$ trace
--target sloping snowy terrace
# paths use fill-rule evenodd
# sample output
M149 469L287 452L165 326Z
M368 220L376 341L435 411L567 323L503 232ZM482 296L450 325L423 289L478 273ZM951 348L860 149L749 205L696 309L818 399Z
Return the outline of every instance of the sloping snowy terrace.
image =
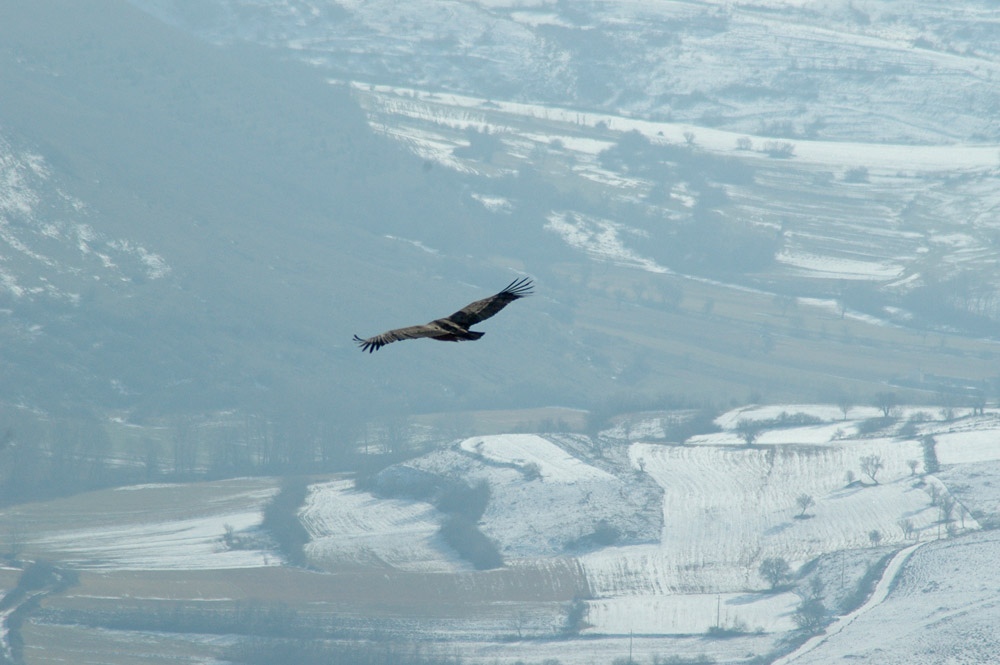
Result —
M852 586L868 564L895 550L918 545L908 559L897 561L898 581L886 578L879 594L859 613L832 625L829 639L815 642L788 662L829 662L860 650L870 658L883 625L893 625L892 644L916 663L934 663L933 650L943 639L975 656L996 645L984 632L999 613L993 567L1000 543L991 531L980 532L976 515L996 521L1000 508L994 483L1000 474L1000 410L977 414L900 407L897 418L867 436L875 409L856 407L844 412L830 405L783 405L735 409L715 420L720 431L672 444L616 441L597 451L583 435L510 434L467 438L405 463L411 471L491 486L491 499L479 526L498 545L512 571L545 570L568 563L583 571L589 590L583 634L601 638L590 646L609 650L617 636L637 635L646 655L656 653L652 636L667 636L697 653L706 647L686 642L716 625L747 629L746 648L769 649L760 637L793 630L792 614L801 599L792 592L769 593L757 570L765 557L783 557L794 567L818 559L832 609L851 589L834 588L839 577ZM279 565L282 559L268 549L226 550L221 539L227 525L243 535L255 533L264 504L277 491L274 479L238 479L191 485L143 485L5 509L0 526L8 531L30 523L24 551L95 570L188 570ZM466 575L473 570L437 534L445 516L427 501L388 499L354 489L350 479L339 478L313 484L300 517L312 538L306 551L313 564L328 570L410 571L434 575ZM527 644L490 651L483 641L469 651L503 659L536 658L545 649ZM930 498L934 492L959 501L951 528L962 538L951 538ZM918 440L933 436L942 472L922 475L923 451ZM602 521L620 530L618 543L580 542ZM754 446L746 446L734 430L746 419L760 422L765 429ZM883 463L875 484L860 472L860 457L877 455ZM559 623L558 608L551 604L532 608L540 625ZM807 493L816 501L800 519L796 497ZM655 431L638 415L630 432ZM588 651L576 651L566 662L586 663ZM908 439L898 432L906 421L917 423ZM776 423L808 421L812 424L781 428ZM899 521L909 520L915 532L907 536ZM872 548L871 532L880 533L879 547ZM846 483L849 470L864 482Z
M8 532L25 531L25 555L63 561L77 568L116 570L197 570L277 566L284 562L259 530L265 503L278 491L274 478L220 480L196 485L180 484L139 485L88 493L80 496L12 507L0 512L0 522ZM255 545L245 549L228 549L222 539L228 527L234 534L255 537Z
M427 160L486 178L510 171L511 167L457 157L457 149L467 145L467 131L487 132L499 137L509 158L530 164L539 150L562 162L556 178L575 177L595 182L611 196L647 202L654 183L632 173L605 169L598 155L630 131L639 133L654 146L683 146L694 136L696 152L736 161L758 172L753 185L725 185L732 217L782 231L783 245L772 268L780 274L821 280L838 279L878 282L886 284L920 283L922 273L936 263L980 269L996 263L989 236L1000 200L989 184L996 175L997 144L940 142L922 145L795 138L793 158L775 159L762 148L776 141L764 135L545 104L501 100L403 87L353 82L356 97L369 114L371 127L400 141ZM544 226L593 258L656 273L670 272L648 256L641 235L629 219L600 219L571 210L552 210ZM670 186L669 202L662 204L664 219L682 219L699 199L682 180ZM844 184L844 175L861 164L866 168L864 182ZM956 186L948 176L960 173L968 179ZM736 149L741 142L752 148Z
M910 460L922 467L923 451L918 441L884 431L868 436L857 435L858 424L877 413L874 409L852 408L846 420L838 408L819 404L737 409L718 418L719 433L694 437L681 446L637 442L627 446L629 470L583 448L581 438L519 434L474 437L406 464L414 468L490 484L493 498L479 526L498 543L509 563L544 565L543 556L575 557L583 567L594 598L588 604L586 633L700 634L718 620L774 633L795 628L790 616L800 599L793 593L766 594L758 569L764 558L783 557L795 568L827 553L870 548L872 531L880 533L882 547L913 544L898 524L908 518L920 543L946 536L939 524L940 510L931 504L931 486L948 491L940 481L913 476ZM430 505L396 500L378 502L369 495L346 495L343 482L315 486L303 520L318 537L310 548L312 556L329 557L330 546L344 559L380 561L408 569L445 570L461 566L432 532L441 519ZM918 436L935 435L941 465L1000 460L1000 414L991 413L952 421L930 420L920 423ZM577 553L565 544L587 533L600 518L637 536L625 543ZM804 414L824 422L807 426L767 429L753 446L745 446L734 430L741 419L774 422L781 414ZM652 494L635 490L639 478L651 479L661 491L659 532L650 535L651 519L638 528L633 516L611 506L623 502L637 511ZM876 454L883 464L875 484L861 473L860 458ZM807 493L816 501L800 519L796 498ZM962 521L965 532L979 527L967 512ZM318 506L337 519L328 522L316 516ZM846 483L848 470L864 482Z

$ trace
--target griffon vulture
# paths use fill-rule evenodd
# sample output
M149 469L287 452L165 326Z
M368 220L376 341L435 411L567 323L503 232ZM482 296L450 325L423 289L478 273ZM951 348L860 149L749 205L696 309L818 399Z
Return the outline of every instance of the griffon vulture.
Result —
M428 338L444 341L452 341L477 340L486 333L470 330L471 326L491 317L513 301L532 294L533 285L530 278L522 278L512 282L500 292L492 296L472 303L451 315L426 324L391 330L367 339L362 339L354 334L354 341L358 343L362 350L371 353L390 343L405 339Z

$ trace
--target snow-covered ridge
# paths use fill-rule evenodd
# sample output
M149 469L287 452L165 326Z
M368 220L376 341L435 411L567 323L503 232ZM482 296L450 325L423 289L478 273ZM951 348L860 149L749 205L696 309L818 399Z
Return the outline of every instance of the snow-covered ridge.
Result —
M81 288L95 282L104 282L114 288L134 281L162 279L171 273L171 267L163 257L132 240L108 237L94 226L99 223L85 203L59 189L57 176L41 154L17 149L0 133L0 290L18 299L46 298L71 304L79 304Z
M358 79L402 81L472 95L607 111L621 109L637 117L674 116L689 122L706 117L731 131L750 133L766 125L843 140L866 140L872 136L891 137L894 143L944 143L962 136L997 134L988 116L994 106L1000 44L991 28L998 18L995 6L977 1L956 6L898 0L811 2L627 2L615 0L582 3L528 2L521 0L430 0L327 3L323 0L252 3L235 0L212 0L198 23L195 15L157 0L131 0L139 7L223 44L244 39L286 50L313 64L351 73Z
M35 557L58 559L81 569L116 570L197 570L275 566L283 564L282 557L270 548L259 530L264 504L278 491L272 479L236 479L202 484L193 489L185 484L158 483L93 492L86 495L8 508L0 516L8 528L23 529L25 524L32 524L32 534L24 544L27 553ZM259 546L229 549L222 538L228 529L239 535L253 535Z
M599 154L635 131L652 145L676 150L687 145L697 154L744 166L756 174L752 183L721 185L728 197L726 217L780 234L781 249L770 272L781 279L863 280L903 293L921 285L924 273L974 271L994 275L997 258L989 239L995 224L996 193L986 185L995 178L1000 144L956 141L946 145L910 145L794 138L783 142L793 152L789 159L775 159L768 149L774 138L677 121L649 120L628 115L355 81L351 84L374 129L404 142L424 158L487 179L510 172L510 159L538 168L533 156L542 153L554 179L576 179L582 191L596 187L610 197L657 207L667 224L688 220L700 197L682 177L650 201L656 183L633 173L608 169ZM594 259L657 273L669 272L650 255L646 229L636 228L634 220L601 218L568 208L549 212L544 227ZM503 166L462 155L470 132L489 132L507 156ZM849 183L849 174L863 165L862 183ZM899 311L884 316L905 322L909 312ZM829 202L822 205L812 198L819 194ZM952 175L966 174L956 186Z
M682 144L688 141L687 133L693 134L698 146L712 151L733 152L739 139L749 139L751 147L762 145L774 137L746 132L734 132L690 123L650 120L626 115L567 108L552 105L483 98L460 94L357 82L350 82L355 91L384 95L384 111L393 115L428 120L462 129L471 127L481 131L513 131L516 124L529 118L580 129L600 129L619 133L638 132L656 143ZM998 166L1000 143L969 142L938 145L887 144L880 141L828 141L793 138L795 162L845 169L863 163L871 170L937 173L946 170L972 170L993 169ZM608 144L597 142L575 144L578 151L587 148L596 153ZM512 125L502 126L488 119L488 113L509 117ZM758 159L771 159L765 154L760 154Z
M461 591L479 603L468 617L396 618L389 628L411 637L448 635L484 657L533 658L557 644L561 662L583 665L593 661L595 648L619 652L632 633L644 659L690 647L728 664L774 650L795 626L794 614L802 599L792 588L770 592L758 568L766 557L786 558L793 571L803 563L824 585L824 605L833 612L873 563L894 552L920 545L909 558L894 558L871 599L835 626L836 634L797 654L805 662L828 662L823 657L875 643L872 633L891 623L895 635L914 634L914 625L931 634L941 626L987 625L998 611L988 561L995 559L997 539L980 528L980 518L998 520L995 484L1000 476L1000 413L899 406L885 422L877 409L819 404L747 405L722 414L714 422L722 431L675 443L634 439L642 431L654 437L667 413L631 414L630 441L608 429L596 441L579 434L501 434L433 444L427 453L389 469L490 488L489 503L477 526L504 553L504 570L476 571L437 535L447 516L426 500L384 497L355 489L351 479L340 475L313 483L299 517L312 539L305 549L312 566L356 580L393 580ZM7 507L0 515L0 528L32 524L23 541L26 553L98 572L224 569L281 565L281 559L261 537L252 549L226 549L222 534L258 535L263 504L277 491L275 479L242 479L190 484L154 483L88 493L46 503ZM547 642L496 640L516 628L527 635L550 636L563 624L569 596L553 602L551 583L581 583L584 639ZM922 440L933 439L942 472L924 474ZM763 432L751 446L737 439L741 421L762 423ZM739 634L721 642L702 637L713 625ZM875 456L882 462L873 479L861 470L861 458ZM492 604L491 592L517 589L516 599ZM942 516L945 499L955 502L948 518ZM804 494L814 500L804 508L796 500ZM981 651L990 640L965 645Z
M565 450L549 440L533 434L511 434L507 435L475 437L460 442L461 449L488 460L516 466L522 469L530 467L545 481L571 483L580 480L607 480L613 478L612 474L588 464L569 454Z
M862 423L882 414L871 407L843 407L818 404L739 407L718 417L719 433L694 437L683 444L605 442L605 453L587 447L586 439L522 434L465 438L452 450L441 450L406 463L409 467L472 483L487 482L493 492L479 528L497 542L509 566L544 566L552 553L572 557L581 564L594 599L588 602L588 633L692 634L705 631L716 619L771 634L795 629L790 616L801 599L795 593L761 594L766 585L757 569L766 557L787 559L792 568L839 553L863 553L873 546L874 532L882 549L949 538L949 530L966 534L980 528L972 512L985 506L969 488L950 496L947 484L921 472L924 456L921 442L890 433L860 434ZM378 503L367 494L344 495L346 485L316 486L312 502L322 500L324 513L338 516L311 547L321 548L323 542L338 543L339 557L361 561L368 554L381 565L408 548L426 553L441 545L427 539L438 519L426 503L391 500L383 503L395 520L416 511L410 528L395 527L406 545L387 538ZM1000 458L999 413L943 415L925 407L896 407L894 423L919 422L916 437L934 437L941 464L979 464ZM607 512L608 502L622 501L641 479L651 479L660 489L661 529L653 541L604 544L582 552L572 551L565 533L586 535L600 518L613 527L630 528L624 513ZM740 422L770 423L751 447L739 439ZM961 497L945 530L938 500ZM606 452L625 445L630 469L611 462ZM874 456L881 462L874 480L862 471L862 459ZM424 566L425 555L395 564L403 569ZM368 513L379 524L345 526ZM780 426L804 417L818 422L808 425ZM797 501L805 494L813 500L805 509ZM628 429L643 432L641 418ZM368 507L361 513L352 508L360 502Z
M300 519L312 538L306 550L311 561L329 570L348 569L356 567L389 567L407 571L454 572L471 569L469 565L457 557L436 535L444 518L433 506L425 502L378 498L367 492L354 490L352 480L342 479L312 486L305 505L300 513Z
M995 184L1000 138L992 112L1000 103L1000 42L992 28L1000 18L991 3L975 2L946 8L939 3L896 0L809 2L588 2L433 0L330 3L319 0L250 3L237 0L208 0L209 10L196 14L157 0L131 0L147 11L222 43L245 39L288 51L354 86L374 130L401 142L423 158L476 177L511 173L510 160L499 165L458 156L470 129L498 134L509 157L528 161L537 147L563 161L555 177L573 175L628 201L642 201L652 183L600 167L595 156L627 132L637 131L654 144L686 145L768 171L757 187L726 187L732 219L782 232L783 246L773 271L779 279L862 280L899 291L917 287L926 274L950 275L967 270L995 276L997 259L991 239L998 205ZM556 210L548 226L593 257L658 273L663 267L633 239L630 219L584 220L574 210ZM665 220L683 219L699 200L679 183L666 193ZM807 197L817 190L838 200L832 208ZM961 235L966 245L951 249L944 241ZM890 317L905 322L907 311Z

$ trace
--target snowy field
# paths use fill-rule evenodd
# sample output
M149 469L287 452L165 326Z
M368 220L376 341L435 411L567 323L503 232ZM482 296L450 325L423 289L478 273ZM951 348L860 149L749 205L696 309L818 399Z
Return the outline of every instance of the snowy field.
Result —
M622 133L636 131L654 142L680 144L686 141L685 133L696 133L699 146L716 151L731 153L738 139L749 138L752 144L764 144L769 137L715 129L684 123L653 121L607 113L590 112L548 105L480 98L472 96L358 82L351 83L359 91L386 95L392 102L391 113L449 125L458 129L474 128L481 131L511 131L514 124L499 127L486 121L484 109L519 119L527 118L588 129L600 128ZM796 139L795 144L796 162L847 168L866 163L869 168L897 173L902 163L908 172L937 172L947 169L991 169L996 167L999 145L889 145L878 143L809 141ZM430 114L429 105L439 110L437 115Z
M24 544L26 554L60 561L79 568L114 570L193 570L277 566L283 563L282 558L262 543L261 548L227 550L222 539L228 526L238 535L257 536L264 505L277 491L274 479L235 479L194 485L180 484L144 485L92 492L75 497L12 507L0 512L0 527L12 531L31 531Z
M405 464L421 471L461 479L468 483L486 482L491 490L490 500L479 528L496 542L504 556L513 561L523 558L534 565L547 566L545 557L560 556L574 550L572 543L591 534L601 521L615 525L622 539L632 542L652 542L660 532L660 495L655 485L625 469L625 475L610 472L616 467L605 463L599 466L580 458L580 447L587 438L572 435L546 436L527 434L500 435L473 437L460 442L455 450L439 451Z
M752 630L787 631L797 597L746 594L744 602L732 607L730 592L767 587L757 571L763 558L784 557L794 568L824 554L871 547L870 532L879 531L881 545L904 547L916 541L925 543L946 535L939 525L940 510L931 504L931 487L946 495L949 486L934 478L921 483L912 474L909 461L924 459L918 441L883 436L861 437L855 434L860 421L882 413L867 406L842 410L831 405L782 405L738 408L715 419L723 432L694 437L681 447L636 443L629 448L633 464L654 478L664 491L663 532L659 544L604 549L580 558L597 599L589 603L588 621L595 633L619 633L640 628L641 632L680 633L703 631L717 620L738 622ZM982 416L922 422L919 433L936 437L941 464L964 463L978 467L1000 455L1000 437L996 437L999 415L990 411ZM974 492L988 493L990 484L973 473L952 472L950 478L969 505L957 521L966 532L979 527L967 512L980 505ZM746 447L734 430L740 421L779 422L801 415L824 421L816 425L765 429L754 447ZM876 485L860 471L859 458L876 454L883 463ZM806 493L814 498L805 519L799 519L796 498ZM933 409L898 407L896 413L900 421L918 414L924 417ZM865 484L845 485L845 471L850 470ZM905 535L898 522L909 519L915 532ZM650 603L660 610L646 613Z
M785 632L796 628L791 616L800 600L794 592L770 595L735 593L714 594L679 594L627 596L588 601L587 623L591 625L585 633L625 635L631 633L650 635L666 634L683 635L703 634L712 626L742 626L744 630L765 633Z
M976 184L981 179L992 180L1000 152L1000 145L952 142L921 145L887 145L882 142L794 139L794 158L777 160L762 147L775 143L773 138L679 122L654 121L626 115L388 85L355 82L351 84L374 129L403 142L423 158L485 179L514 172L515 167L457 156L471 130L497 136L504 152L517 163L529 163L538 150L550 156L545 163L553 178L573 180L582 191L596 187L606 195L626 201L648 203L654 183L625 170L610 170L601 163L600 152L616 145L629 132L639 132L652 146L685 146L694 135L695 152L755 171L753 185L724 185L730 201L725 215L773 229L781 218L782 245L769 272L784 279L848 280L902 286L920 286L929 267L944 261L952 271L960 266L992 270L997 258L983 229L993 224L992 212L1000 202L995 193ZM559 209L550 211L543 226L592 259L659 274L673 272L652 257L643 230L628 218L606 219L582 214L579 210ZM683 221L700 199L682 180L672 184L665 199L657 203L666 219ZM928 196L935 201L933 210L904 216L903 209ZM863 183L844 183L845 174L863 164L866 171ZM952 185L943 174L968 173L969 184ZM823 205L809 198L819 192L829 198ZM752 149L735 148L745 141ZM973 220L974 224L949 220Z
M436 534L444 518L432 505L422 502L378 498L367 492L353 490L353 480L340 479L311 486L305 505L300 513L300 519L312 538L305 551L310 561L323 568L330 570L358 567L390 567L402 570L432 572L455 572L472 568L456 556Z
M567 483L591 480L610 480L614 478L612 474L585 463L568 453L562 448L545 438L530 434L521 435L509 434L510 435L476 437L464 440L461 444L461 449L492 461L514 465L523 469L529 465L534 465L543 480Z
M644 468L664 489L664 524L660 544L603 551L582 558L594 591L600 596L628 594L709 593L764 588L757 570L764 558L783 557L794 567L826 552L869 545L869 532L877 529L889 543L904 539L895 522L907 514L918 531L930 530L937 513L924 490L914 487L904 460L921 454L915 443L884 440L818 449L791 447L787 449L704 446L665 446L634 444L631 449L635 466ZM845 470L857 467L858 457L872 454L893 455L878 486L844 487ZM814 497L815 505L808 510L809 519L797 519L796 498L804 493Z
M891 425L861 436L864 422L882 414L877 409L816 404L787 404L736 408L714 419L721 431L670 444L636 440L687 412L640 414L604 433L604 446L598 450L586 436L571 434L508 434L470 437L398 465L412 473L490 485L490 501L478 527L498 544L505 558L504 570L476 572L436 535L445 515L428 502L384 497L353 489L352 480L342 476L313 484L299 516L311 537L306 551L312 564L329 572L358 573L340 578L361 580L362 587L344 593L371 595L365 581L407 585L408 598L427 585L475 607L446 606L423 618L394 608L386 630L434 644L441 635L467 658L508 663L554 657L566 665L607 665L632 644L640 663L659 656L707 654L721 663L744 662L750 655L770 654L795 627L794 614L801 599L794 588L770 592L758 569L765 557L784 557L794 570L805 564L823 583L827 609L834 610L851 595L868 567L887 556L891 559L872 596L830 626L826 633L783 657L782 665L832 662L847 657L874 663L889 648L895 663L936 664L934 649L945 643L962 657L954 662L978 662L998 644L992 628L1000 618L992 563L1000 553L1000 538L980 529L979 518L997 521L1000 505L995 488L1000 481L1000 411L981 414L928 407L896 407ZM227 525L240 535L257 534L263 505L277 490L273 479L237 479L188 485L150 484L88 493L71 499L12 507L0 513L0 529L24 525L26 552L106 574L116 571L184 571L281 565L281 558L269 550L225 551L220 538ZM578 639L536 640L560 632L575 588L587 597ZM935 439L942 472L923 477L921 437ZM950 534L931 498L934 493L960 501ZM621 540L611 545L584 539L600 521L621 530ZM765 429L753 447L743 444L734 432L745 419L762 423ZM876 484L860 472L859 459L873 454L884 462ZM815 499L801 519L796 499L804 493ZM913 417L915 438L900 437L895 431ZM722 641L705 637L716 626L736 634ZM899 521L909 520L915 532L906 534ZM846 483L848 469L862 482ZM915 476L908 461L919 461Z
M818 640L814 647L798 656L781 661L782 665L816 665L845 661L895 665L982 664L995 662L1000 649L1000 594L1000 573L996 564L1000 556L1000 533L992 531L972 535L955 542L930 543L918 548L907 561L896 578L894 587L884 599L856 617L838 632Z
M405 464L415 470L489 484L492 498L479 527L500 546L509 566L544 568L552 555L569 556L581 565L594 599L587 601L585 636L629 635L700 635L716 625L772 636L795 629L792 615L801 598L790 591L769 594L758 569L764 558L782 557L794 568L833 555L843 583L852 584L865 572L864 556L843 564L845 553L871 551L873 531L878 533L881 552L948 538L931 493L948 496L948 483L914 474L911 461L921 470L924 452L918 438L928 434L936 437L941 464L980 463L1000 457L1000 413L973 416L965 411L949 421L932 417L942 409L897 406L893 427L868 435L858 435L862 422L882 415L873 407L842 408L822 403L740 407L715 419L720 432L693 437L681 446L637 441L627 444L629 468L617 468L588 449L585 437L514 434L473 437ZM444 556L433 535L441 516L427 503L376 498L350 489L345 480L315 486L301 517L314 537L309 556L315 559L416 570L456 570L461 564ZM613 526L627 524L627 514L607 508L628 498L634 509L656 499L662 518L658 533L646 541L600 546L579 553L564 549L569 540L586 534L600 516ZM969 506L990 485L949 471ZM761 423L765 429L754 446L746 446L735 430L744 419ZM876 455L882 463L876 482L862 473L860 459ZM916 438L901 438L891 432L910 417L919 420ZM650 479L660 493L634 493L637 479ZM967 534L980 526L966 510L958 532ZM796 500L804 494L814 498L804 516ZM667 415L646 422L650 434ZM641 415L629 436L643 431ZM807 418L815 424L780 427ZM908 520L914 531L905 533L900 520ZM829 593L841 598L848 592L838 588ZM839 578L834 574L824 574L831 585ZM848 470L858 481L848 483Z

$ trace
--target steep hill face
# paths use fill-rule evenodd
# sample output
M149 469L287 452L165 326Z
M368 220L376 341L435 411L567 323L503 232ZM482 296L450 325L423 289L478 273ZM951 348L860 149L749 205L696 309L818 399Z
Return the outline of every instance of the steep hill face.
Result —
M353 332L367 334L440 316L500 288L513 273L504 266L449 265L430 251L403 241L408 222L419 220L427 231L420 240L463 255L487 242L500 250L504 241L484 233L481 206L472 207L458 180L371 133L360 110L344 90L322 84L309 70L276 62L251 48L220 50L173 29L122 2L103 2L97 7L53 0L0 9L0 86L5 92L0 117L0 228L3 240L0 277L2 303L4 399L51 406L133 408L156 412L287 402L320 404L362 396L381 380L411 388L440 366L438 357L409 356L404 373L372 379L349 340ZM440 370L429 381L429 399L443 391L469 390L481 396L482 383L457 385ZM488 389L492 393L519 376L501 368ZM482 283L458 286L450 279L459 275ZM487 356L464 361L492 366Z
M995 280L995 154L980 92L966 105L935 81L990 81L990 36L977 27L990 10L971 8L935 28L933 6L892 14L893 2L868 6L869 23L845 5L828 16L786 6L573 4L289 3L106 1L95 9L51 0L2 9L0 147L2 151L0 288L5 402L183 414L226 408L365 420L379 414L554 404L589 406L614 396L680 394L690 401L835 397L836 390L864 396L883 390L885 382L925 372L960 387L990 387L992 342L950 337L956 326L982 336L1000 307ZM349 339L445 315L527 272L539 282L538 294L486 323L487 338L475 344L406 343L363 357ZM871 55L875 74L860 75L855 60L815 60L831 47ZM965 143L886 150L882 141L948 144L953 133ZM858 106L858 99L876 91L893 103ZM761 81L733 88L753 65ZM913 100L935 99L933 113ZM885 328L885 319L917 331ZM305 57L310 69L286 62Z
M994 120L998 14L988 3L967 4L955 12L922 2L751 3L493 2L336 3L317 1L254 3L220 0L196 8L170 0L133 0L133 4L218 44L261 43L290 58L305 59L338 80L351 81L374 129L444 167L475 176L480 201L516 221L532 246L540 224L589 258L653 272L706 275L784 295L838 298L841 307L913 327L988 335L1000 313L1000 284L996 283L997 129ZM413 228L414 239L425 243L423 228ZM513 185L503 180L513 171L520 180ZM612 292L642 291L614 285Z
M179 658L259 662L233 653L234 642L261 649L294 646L312 652L330 642L418 643L424 658L441 654L474 662L558 662L567 665L611 665L632 647L635 663L657 663L668 653L692 662L862 663L938 663L945 648L967 662L989 662L998 647L997 554L1000 411L900 406L889 418L873 407L842 408L831 404L782 404L736 408L714 419L714 430L671 443L663 426L690 413L634 413L594 436L514 433L426 441L427 451L362 480L343 474L310 476L301 507L290 505L308 538L303 550L310 566L291 566L267 525L283 492L275 478L241 478L188 483L145 483L8 507L0 512L0 531L23 560L43 560L78 574L79 584L55 592L3 637L0 648L23 640L25 652L110 663ZM0 570L7 608L19 597L14 565ZM740 435L746 421L760 427L755 444L747 445ZM499 557L484 566L484 549Z
M671 119L740 132L841 140L875 140L894 143L934 143L969 139L996 141L1000 136L990 110L998 105L996 56L1000 46L996 8L987 2L964 3L956 9L933 2L837 0L820 4L765 0L758 2L701 1L678 3L635 3L612 0L589 0L584 2L501 0L378 2L299 0L257 3L240 0L216 0L196 6L176 0L133 0L134 4L222 43L243 39L291 50L348 78L468 93L484 97L563 105L661 119Z

